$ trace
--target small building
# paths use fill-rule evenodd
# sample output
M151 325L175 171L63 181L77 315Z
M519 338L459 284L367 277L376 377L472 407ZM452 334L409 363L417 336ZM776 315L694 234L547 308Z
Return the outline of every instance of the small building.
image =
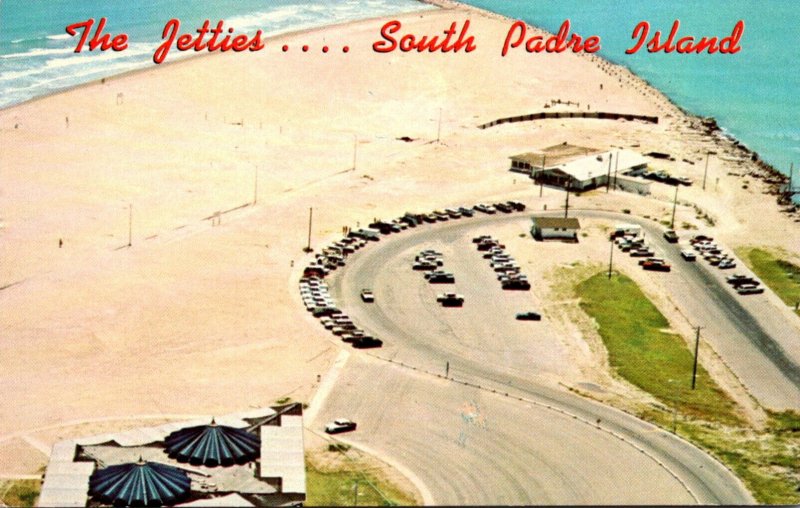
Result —
M577 242L578 238L577 233L580 228L579 222L577 218L541 217L532 217L532 223L531 233L536 240L563 240Z

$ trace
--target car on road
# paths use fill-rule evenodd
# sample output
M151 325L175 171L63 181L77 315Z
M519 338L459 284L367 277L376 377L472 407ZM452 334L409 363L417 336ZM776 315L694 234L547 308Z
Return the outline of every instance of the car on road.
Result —
M437 265L432 263L424 262L417 262L412 265L412 269L415 270L420 271L424 271L435 270L437 267Z
M371 336L360 336L353 339L351 343L353 347L358 349L375 348L381 347L383 344L382 340Z
M426 277L429 283L433 284L440 283L450 284L455 283L455 279L453 273L443 272L438 272L436 273L432 272L428 273L432 275L430 277Z
M696 259L696 254L692 251L687 249L683 249L680 253L684 260L689 261L695 261Z
M502 289L507 290L530 290L531 286L527 280L516 278L518 279L512 279L501 283Z
M721 260L717 267L720 269L731 269L736 267L736 263L731 259L729 258L728 258Z
M671 271L671 266L664 262L646 261L642 264L642 268L645 270L665 272Z
M343 418L338 418L331 422L325 425L325 432L329 434L333 434L352 431L356 430L357 426L356 422Z
M678 237L677 233L673 230L669 229L671 230L668 230L663 233L663 237L670 243L678 243L679 238Z
M362 289L361 293L360 294L361 298L364 302L369 303L374 302L375 297L373 291L369 289Z
M736 289L738 294L742 295L755 294L760 294L764 292L764 288L758 285L754 284L743 284Z
M463 295L448 292L437 295L437 302L441 303L445 307L453 307L457 306L459 307L463 305L464 299Z
M537 321L541 320L541 315L535 312L529 311L530 312L518 313L516 315L516 319L519 320L526 320Z

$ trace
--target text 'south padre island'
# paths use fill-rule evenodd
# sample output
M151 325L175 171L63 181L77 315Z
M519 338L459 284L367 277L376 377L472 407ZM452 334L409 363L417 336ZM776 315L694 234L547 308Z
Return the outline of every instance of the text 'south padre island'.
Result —
M224 21L219 20L213 28L209 19L193 33L180 33L181 23L179 19L171 19L166 23L162 35L163 41L152 56L155 64L163 63L173 48L177 51L214 52L255 52L265 48L264 31L258 30L254 35L236 34L233 27L226 28ZM372 44L372 48L376 53L413 52L470 53L478 48L475 37L469 33L470 20L466 19L461 25L455 21L439 35L422 35L403 32L402 22L398 20L387 21L380 29L380 39ZM651 34L650 24L646 21L639 22L633 30L632 38L637 42L625 52L632 55L645 46L650 53L705 53L736 54L741 48L739 44L744 32L744 23L741 19L735 24L730 35L724 37L683 35L679 37L680 20L675 20L667 37L662 43L663 33L658 29ZM560 53L568 51L575 53L595 53L601 49L601 38L596 35L585 37L570 32L570 20L565 20L556 34L546 35L538 34L527 36L528 24L516 20L508 30L500 54L505 57L511 50L522 48L529 53ZM101 17L92 35L94 18L66 26L66 32L73 36L80 35L74 51L79 54L87 45L89 51L100 50L125 51L128 47L128 35L103 33L107 19ZM344 46L344 52L349 51L349 46ZM322 51L328 52L327 45Z

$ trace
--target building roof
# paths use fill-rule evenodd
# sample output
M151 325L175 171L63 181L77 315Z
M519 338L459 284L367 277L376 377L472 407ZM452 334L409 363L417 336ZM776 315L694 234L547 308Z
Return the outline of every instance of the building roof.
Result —
M182 462L187 462L197 465L204 465L208 467L227 466L234 464L243 464L258 457L260 452L260 441L259 437L245 430L223 425L218 425L212 420L211 424L186 428L174 431L165 438L165 445L170 457Z
M576 229L580 228L579 220L575 218L545 217L532 217L535 226L542 228L555 228Z
M264 425L260 427L261 443L260 476L264 478L278 477L282 478L282 493L305 493L306 483L303 437L302 417L294 415L281 415L281 426Z
M609 158L611 158L611 171L617 171L617 173L622 173L638 166L646 165L649 161L639 153L625 149L619 150L600 152L592 155L583 157L561 164L556 167L552 168L570 176L576 180L580 181L584 181L607 175L609 168Z
M549 169L584 156L591 154L598 153L598 149L562 143L557 145L550 146L537 151L528 152L511 156L510 159L520 162L525 162L535 167L541 167L546 164L545 168Z
M189 493L191 481L185 472L168 465L140 460L135 463L129 463L109 466L94 473L90 480L90 493L98 500L118 506L157 506L170 505L187 497Z

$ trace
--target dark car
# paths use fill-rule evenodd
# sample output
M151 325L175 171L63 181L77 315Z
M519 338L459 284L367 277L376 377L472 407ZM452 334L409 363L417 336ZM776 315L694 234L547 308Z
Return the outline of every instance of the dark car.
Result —
M647 262L647 261L642 264L642 268L645 270L665 272L671 272L671 265L661 262L651 262L653 261Z
M428 282L432 284L439 283L445 283L450 284L455 283L455 279L453 273L436 273L429 277L428 278Z
M362 336L360 337L356 337L352 342L352 346L357 349L376 348L381 347L383 343L382 340L376 338L371 336Z
M502 283L502 289L507 290L530 290L531 285L527 280L513 279Z
M537 321L541 320L541 315L535 312L523 312L525 313L520 313L516 314L516 319L519 320L526 320Z
M668 230L664 232L663 237L670 243L678 243L679 239L677 233L673 230Z

